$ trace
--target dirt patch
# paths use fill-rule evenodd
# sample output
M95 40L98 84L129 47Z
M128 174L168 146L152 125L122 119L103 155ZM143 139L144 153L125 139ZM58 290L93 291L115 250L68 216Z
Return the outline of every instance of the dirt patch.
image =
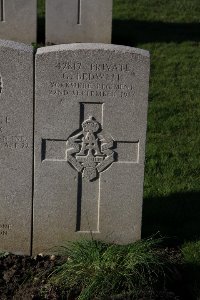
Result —
M65 258L64 257L46 256L41 256L39 255L35 257L23 256L19 256L11 254L0 258L0 300L13 300L46 299L62 299L65 293L65 299L75 299L75 295L69 295L68 291L62 291L55 287L48 285L47 287L47 280L48 276L52 273L56 266L58 266L62 263Z
M47 282L49 276L57 266L61 265L66 259L66 257L54 256L45 256L39 255L35 257L21 256L10 254L0 258L0 300L21 300L54 299L60 300L58 299L74 300L78 298L79 291L69 291L63 287L61 288L51 285ZM162 291L157 294L159 295L152 299L150 296L145 295L141 295L140 300L177 300L184 299L180 296L177 296L177 293L170 291ZM116 299L121 300L130 300L133 298L127 297L128 298L118 296L106 298L112 300Z

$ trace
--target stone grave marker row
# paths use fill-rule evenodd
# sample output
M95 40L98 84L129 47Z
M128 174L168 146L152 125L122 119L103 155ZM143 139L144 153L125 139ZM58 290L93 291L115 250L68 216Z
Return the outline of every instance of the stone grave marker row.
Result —
M77 44L53 46L38 49L36 55L35 105L33 109L33 52L31 48L17 43L0 41L0 65L1 85L0 102L2 114L0 136L1 147L0 214L0 249L19 253L30 254L32 244L34 254L47 250L68 240L93 237L107 242L130 243L140 238L141 230L142 204L146 128L149 68L149 55L147 51L128 47L102 44ZM33 168L33 142L35 155ZM32 174L34 174L34 186L32 186ZM33 122L34 126L34 143L33 140ZM33 188L35 193L32 199Z
M51 43L56 44L82 42L95 43L111 43L112 23L112 8L113 0L69 0L65 1L61 0L48 0L46 3L46 44Z
M112 20L112 0L46 0L46 43L54 44L80 42L88 42L109 43L111 42ZM28 43L36 42L37 36L37 0L0 0L0 38L10 40Z

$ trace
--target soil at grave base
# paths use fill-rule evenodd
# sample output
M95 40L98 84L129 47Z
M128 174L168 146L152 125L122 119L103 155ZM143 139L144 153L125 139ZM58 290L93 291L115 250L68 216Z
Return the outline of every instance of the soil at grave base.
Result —
M10 254L0 258L0 300L25 300L34 299L34 300L41 299L61 299L60 296L63 292L58 290L58 288L53 288L45 289L44 294L44 298L41 294L41 289L45 288L46 280L48 276L55 268L57 266L61 264L66 257L45 256L39 255L35 257L25 256L21 256ZM74 295L68 299L70 300L75 299L75 295Z
M31 299L35 300L40 299L59 299L74 300L78 298L78 291L72 291L69 296L69 291L61 291L58 287L48 286L46 285L48 276L56 267L66 260L66 257L44 256L39 255L35 257L23 256L19 256L10 254L4 257L0 257L0 300L27 300ZM182 300L183 298L175 295L175 293L166 291L159 293L159 295L153 298L146 296L141 296L139 300ZM111 299L125 300L125 297L108 297ZM130 296L127 300L131 300ZM43 291L41 295L41 290Z

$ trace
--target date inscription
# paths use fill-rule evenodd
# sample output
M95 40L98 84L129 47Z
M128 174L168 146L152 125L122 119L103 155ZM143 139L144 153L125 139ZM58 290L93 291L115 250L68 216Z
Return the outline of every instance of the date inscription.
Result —
M75 61L60 61L55 66L56 70L60 71L59 79L53 80L49 82L49 95L54 96L70 96L75 97L79 96L96 97L109 97L126 98L134 95L134 89L133 79L135 75L134 70L132 70L128 64L116 64L100 63L102 64L95 63L85 64L81 62Z

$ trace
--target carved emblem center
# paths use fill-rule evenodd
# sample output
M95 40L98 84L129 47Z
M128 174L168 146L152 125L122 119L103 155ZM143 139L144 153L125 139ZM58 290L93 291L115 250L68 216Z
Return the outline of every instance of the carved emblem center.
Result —
M82 173L82 177L90 181L98 177L98 174L104 170L110 165L114 162L114 156L115 152L113 150L113 139L109 134L105 133L101 130L101 125L91 116L82 123L82 131L75 135L70 137L67 142L67 160L77 171Z

